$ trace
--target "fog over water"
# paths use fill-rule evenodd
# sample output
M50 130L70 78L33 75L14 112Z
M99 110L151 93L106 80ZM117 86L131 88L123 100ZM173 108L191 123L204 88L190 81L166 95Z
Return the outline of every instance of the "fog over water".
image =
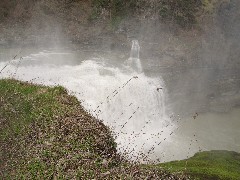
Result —
M129 59L121 60L117 63L109 56L105 56L93 50L92 52L74 51L66 48L42 49L27 48L21 49L1 49L0 70L3 69L0 75L0 78L14 78L25 81L52 86L61 85L68 89L69 93L75 95L86 109L94 116L100 119L113 130L118 146L119 152L126 154L131 159L137 159L142 161L151 160L168 161L186 158L199 151L206 150L222 149L240 152L240 142L238 138L240 135L240 108L233 108L226 112L208 112L204 113L190 112L191 115L187 116L174 112L169 99L171 95L160 73L152 72L150 76L145 74L142 66L148 60L139 58L139 51L141 46L134 40ZM17 51L18 55L15 60L9 61ZM181 102L185 103L181 100L178 107L181 108ZM144 158L146 154L149 158Z

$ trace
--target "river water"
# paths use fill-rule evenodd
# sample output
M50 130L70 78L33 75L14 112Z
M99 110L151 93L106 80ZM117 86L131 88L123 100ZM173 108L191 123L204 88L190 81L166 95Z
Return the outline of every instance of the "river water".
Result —
M193 114L193 116L181 117L181 114L176 114L167 107L168 88L159 74L154 75L150 77L146 75L142 71L141 63L138 57L138 53L131 53L131 58L126 61L116 59L112 60L109 52L100 53L95 51L74 51L67 49L31 49L1 49L0 56L0 70L6 66L0 75L0 78L14 78L25 81L52 86L57 85L61 85L68 89L69 93L74 95L79 99L86 110L94 116L100 119L113 130L114 135L118 144L118 151L126 155L131 159L137 159L145 162L158 160L160 162L186 158L199 151L206 150L230 150L240 152L240 130L240 109L236 108L224 113L215 113L211 112L207 113Z

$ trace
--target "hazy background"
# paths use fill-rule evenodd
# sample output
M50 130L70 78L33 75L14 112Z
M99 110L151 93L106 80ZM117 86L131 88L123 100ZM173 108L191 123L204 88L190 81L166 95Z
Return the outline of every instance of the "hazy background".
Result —
M194 138L199 140L199 144L195 144L191 154L199 150L226 149L240 151L239 133L240 123L239 109L240 101L240 38L239 32L240 28L240 2L236 0L212 1L204 1L204 6L197 3L189 3L188 9L184 9L180 4L166 4L165 0L139 1L130 1L138 3L133 6L122 0L126 4L111 4L107 1L90 0L86 1L77 0L69 1L43 0L35 1L25 0L13 1L1 0L0 5L0 61L6 63L18 54L17 59L24 57L20 64L18 61L11 62L19 77L24 74L24 80L35 78L33 73L41 75L44 70L42 66L56 73L53 78L58 80L60 72L65 72L64 66L79 67L84 60L93 60L99 63L105 63L107 67L102 74L115 73L115 68L121 68L124 61L129 58L132 39L138 39L141 48L140 57L146 78L143 90L154 86L147 87L148 78L160 78L164 83L163 89L166 112L168 116L174 115L179 121L179 130L175 132L175 136L165 146L167 150L171 149L174 155L181 145L185 147L179 153L178 159L189 156L190 152L186 151ZM35 72L30 71L25 73L24 70L32 69L32 66L36 68ZM10 67L9 74L13 73ZM70 72L71 77L76 75ZM69 71L75 72L71 67ZM88 71L90 76L92 71Z

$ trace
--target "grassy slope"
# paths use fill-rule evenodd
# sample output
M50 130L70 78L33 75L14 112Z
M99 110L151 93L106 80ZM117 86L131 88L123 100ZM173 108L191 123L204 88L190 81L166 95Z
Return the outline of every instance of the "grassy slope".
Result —
M223 151L211 151L209 152L203 152L195 154L194 157L190 158L186 160L170 162L169 163L161 164L159 166L169 170L172 172L178 171L182 171L186 173L191 175L197 179L202 179L206 180L215 179L223 179L240 180L240 154L235 152Z
M193 157L187 160L171 162L154 166L147 166L135 165L127 162L116 154L116 146L108 128L99 121L93 118L82 109L76 98L69 96L63 87L56 87L52 88L34 85L12 80L0 80L0 177L19 178L49 179L82 178L87 179L94 178L107 179L120 178L141 179L148 178L153 179L160 178L167 179L171 177L182 179L188 174L199 179L240 179L240 154L234 152L220 151L215 151L198 153ZM184 172L177 175L173 175L175 172ZM172 174L162 170L172 171Z
M89 170L98 168L98 162L88 161L88 167L82 166L79 168L76 167L77 164L82 162L84 158L97 159L100 163L107 153L114 155L115 151L115 144L107 128L101 122L97 121L88 115L80 106L76 98L67 95L66 91L61 87L50 88L41 86L31 85L13 80L0 80L0 87L1 100L0 109L0 137L1 151L0 162L2 176L32 178L38 178L43 179L55 177L61 178L68 177L81 176L81 172L85 171L85 177L91 177L93 173ZM75 172L66 172L66 170ZM104 136L99 135L102 133Z
M52 88L25 83L14 80L0 80L0 179L12 178L23 179L92 179L167 179L186 179L184 175L174 175L163 170L157 167L145 167L127 162L116 153L116 146L109 130L103 123L86 113L75 97L69 96L65 90L61 87L56 87Z

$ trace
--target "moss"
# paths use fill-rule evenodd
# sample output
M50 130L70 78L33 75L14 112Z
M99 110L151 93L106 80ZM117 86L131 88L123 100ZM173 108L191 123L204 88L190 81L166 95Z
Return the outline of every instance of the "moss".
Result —
M224 180L228 179L235 180L239 180L240 178L240 154L235 152L225 151L212 151L208 152L201 152L194 155L193 157L186 160L169 162L170 163L159 164L158 166L166 169L171 171L172 172L183 172L190 175L195 178L207 180L208 179L220 179Z

